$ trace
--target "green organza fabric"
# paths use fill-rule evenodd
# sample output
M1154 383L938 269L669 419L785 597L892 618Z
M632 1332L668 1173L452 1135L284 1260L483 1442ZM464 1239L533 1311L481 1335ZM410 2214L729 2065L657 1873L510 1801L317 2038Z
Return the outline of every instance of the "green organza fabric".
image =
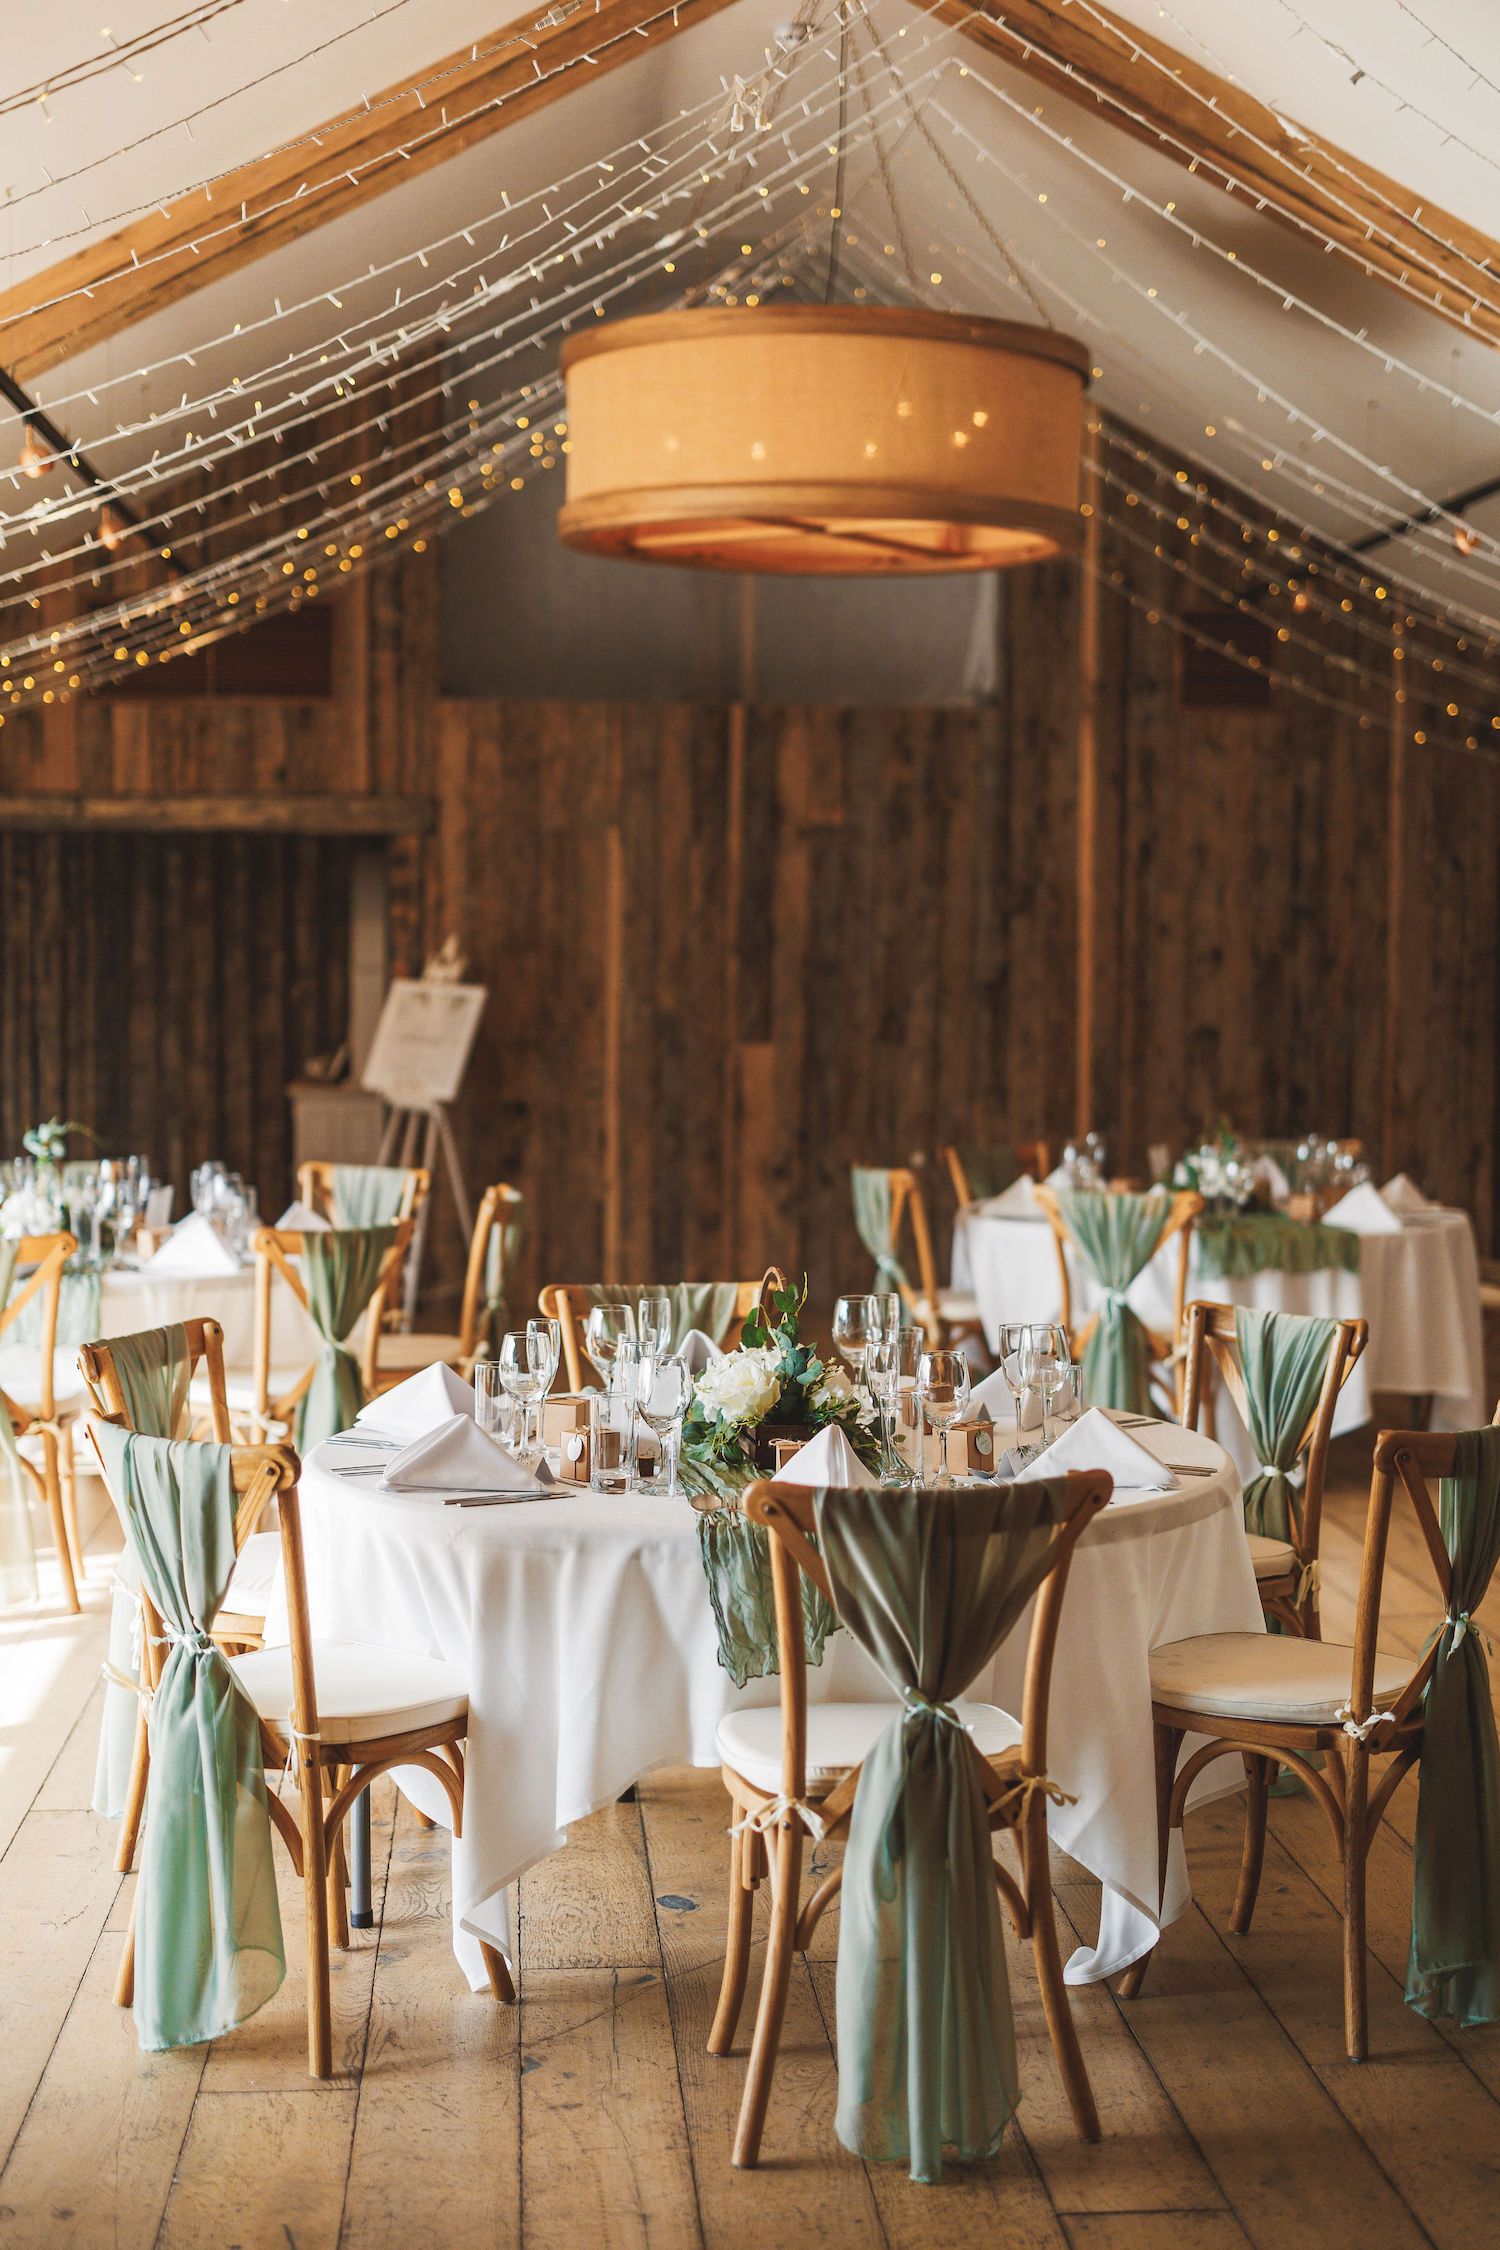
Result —
M1300 1440L1317 1403L1339 1326L1331 1319L1237 1307L1235 1311L1236 1340L1244 1376L1248 1409L1248 1431L1260 1468L1243 1489L1246 1530L1283 1541L1292 1538L1291 1477Z
M1238 1279L1269 1271L1304 1273L1329 1269L1357 1272L1360 1266L1360 1237L1349 1229L1295 1221L1278 1212L1254 1211L1224 1216L1201 1214L1195 1225L1194 1270L1200 1280Z
M718 1634L718 1661L737 1688L779 1671L769 1539L765 1530L741 1514L737 1498L761 1472L748 1468L738 1471L686 1459L679 1462L679 1479L684 1491L727 1501L729 1505L698 1513L700 1555ZM819 1588L803 1580L804 1644L808 1664L820 1665L829 1634L837 1629L837 1619Z
M738 1299L738 1284L732 1283L643 1282L639 1283L597 1283L586 1285L586 1295L592 1305L635 1305L641 1296L667 1298L671 1307L671 1351L676 1353L690 1331L697 1329L721 1343L734 1323Z
M100 1331L101 1276L95 1270L65 1270L61 1278L55 1348L59 1350L93 1341ZM6 1342L39 1347L42 1333L45 1292L40 1290L22 1309L6 1336Z
M959 1155L971 1197L977 1202L1000 1194L1020 1176L1020 1168L1013 1145L960 1145Z
M1059 1190L1058 1202L1066 1227L1082 1259L1104 1292L1083 1356L1083 1385L1086 1404L1139 1413L1149 1409L1150 1345L1145 1326L1127 1300L1130 1287L1155 1253L1170 1211L1171 1198L1158 1190L1145 1194Z
M4 1396L0 1392L0 1608L35 1599L39 1589L29 1509L28 1482ZM0 1240L0 1313L8 1302L14 1277L18 1246L15 1240ZM0 1342L10 1342L19 1321L0 1334Z
M1453 1572L1447 1621L1439 1630L1435 1668L1425 1692L1415 1845L1412 1933L1406 1984L1406 2001L1422 2015L1470 2025L1500 2021L1500 1751L1483 1633L1474 1622L1500 1557L1500 1427L1459 1435L1455 1477L1440 1482L1438 1520Z
M233 2030L272 1996L283 1981L285 1967L258 1720L208 1631L234 1570L234 1502L230 1447L140 1436L101 1423L98 1435L108 1481L126 1518L147 1592L162 1616L168 1648L150 1710L151 1777L136 1904L135 2017L140 2047L149 2051L197 2043Z
M296 1443L303 1456L325 1439L351 1426L365 1400L359 1362L345 1342L374 1293L384 1259L396 1235L391 1224L348 1229L310 1230L302 1236L302 1266L311 1317L323 1342L311 1381L298 1406Z
M138 1565L129 1537L112 1585L105 1697L91 1806L101 1817L118 1818L124 1814L134 1747L139 1698L123 1682L140 1676ZM181 1323L108 1340L125 1404L125 1419L131 1431L167 1439L176 1435L188 1400L189 1360L186 1332Z
M897 1255L893 1232L893 1200L888 1171L875 1168L851 1167L851 1185L855 1223L862 1244L875 1262L875 1288L881 1292L906 1291L911 1286Z
M399 1217L407 1180L407 1171L402 1167L338 1164L332 1168L330 1220L335 1228L345 1230L393 1224Z
M876 1663L905 1706L867 1755L860 1773L844 1859L837 1969L838 2095L836 2126L842 2143L868 2160L908 2160L913 2180L937 2181L946 2145L968 2160L992 2156L1020 2099L1013 2025L981 1758L951 1706L1020 1618L1044 1575L1067 1503L1064 1479L972 1490L821 1490L814 1498L815 1521L839 1619Z

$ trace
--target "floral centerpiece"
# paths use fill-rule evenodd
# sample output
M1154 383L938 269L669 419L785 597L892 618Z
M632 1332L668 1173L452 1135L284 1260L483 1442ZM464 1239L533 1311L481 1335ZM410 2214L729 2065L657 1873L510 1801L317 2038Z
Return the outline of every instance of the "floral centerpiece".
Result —
M873 1468L879 1466L874 1402L856 1389L842 1369L823 1361L800 1337L800 1314L806 1298L806 1278L800 1287L789 1283L771 1293L769 1310L758 1306L743 1326L740 1347L716 1360L699 1375L683 1429L683 1458L704 1472L703 1482L722 1493L769 1471L772 1444L781 1437L806 1441L831 1423L841 1426L860 1458Z

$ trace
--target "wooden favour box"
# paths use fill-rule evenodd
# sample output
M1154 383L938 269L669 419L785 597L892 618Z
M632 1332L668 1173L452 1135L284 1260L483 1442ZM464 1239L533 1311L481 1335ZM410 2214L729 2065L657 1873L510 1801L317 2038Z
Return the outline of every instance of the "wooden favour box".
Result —
M994 1423L985 1419L953 1423L948 1432L948 1467L955 1477L993 1476L1001 1449ZM940 1436L934 1428L923 1431L919 1456L917 1430L898 1420L895 1435L896 1449L910 1465L917 1468L924 1480L937 1477L941 1468Z
M559 1456L558 1481L578 1485L590 1484L592 1471L589 1434L587 1427L566 1430L555 1441Z
M567 1434L579 1431L587 1432L589 1413L587 1393L556 1392L549 1395L543 1402L542 1421L543 1444L549 1447L558 1445Z

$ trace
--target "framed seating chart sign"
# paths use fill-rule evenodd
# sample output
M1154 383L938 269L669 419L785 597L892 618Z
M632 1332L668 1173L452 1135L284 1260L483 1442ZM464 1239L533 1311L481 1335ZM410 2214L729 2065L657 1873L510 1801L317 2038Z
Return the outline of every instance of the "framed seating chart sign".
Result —
M430 979L396 979L389 988L364 1069L362 1083L367 1090L380 1094L397 1109L427 1111L453 1101L459 1092L487 997L487 987Z

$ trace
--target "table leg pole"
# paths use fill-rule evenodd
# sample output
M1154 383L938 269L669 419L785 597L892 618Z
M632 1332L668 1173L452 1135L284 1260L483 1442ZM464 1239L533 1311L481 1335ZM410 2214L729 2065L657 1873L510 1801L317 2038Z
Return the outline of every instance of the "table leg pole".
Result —
M350 1872L350 1923L352 1928L369 1929L374 1923L371 1893L371 1827L370 1792L367 1786L354 1801L348 1817L348 1837Z

